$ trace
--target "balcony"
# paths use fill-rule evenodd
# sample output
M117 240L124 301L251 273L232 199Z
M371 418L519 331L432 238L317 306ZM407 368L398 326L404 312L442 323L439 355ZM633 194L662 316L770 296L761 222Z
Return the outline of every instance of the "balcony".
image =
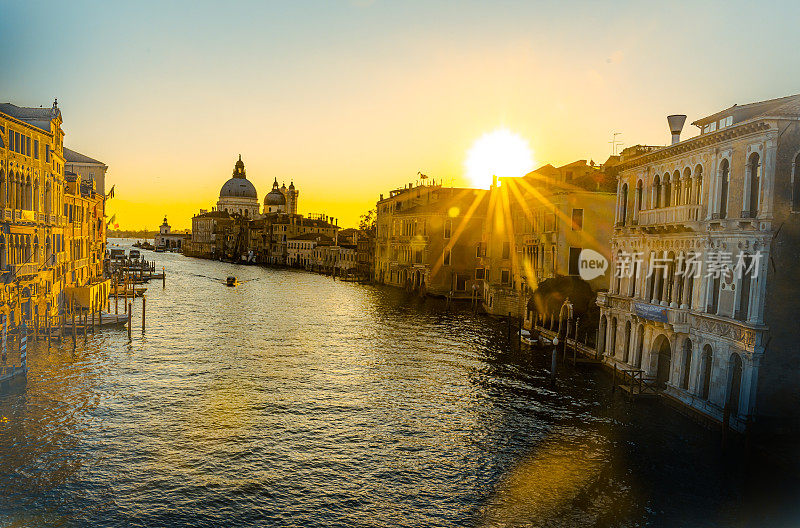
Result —
M665 230L682 230L686 229L695 230L696 225L700 219L701 205L682 205L680 206L645 210L639 211L637 223L641 228L662 228Z
M24 264L11 265L10 267L13 273L17 277L27 275L35 275L38 271L38 264L34 263L28 263Z
M36 222L36 214L34 211L24 210L15 210L14 219L15 221Z

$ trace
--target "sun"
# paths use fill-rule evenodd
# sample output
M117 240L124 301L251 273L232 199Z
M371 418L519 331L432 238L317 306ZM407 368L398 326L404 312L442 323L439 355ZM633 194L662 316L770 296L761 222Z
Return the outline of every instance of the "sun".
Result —
M478 188L489 188L492 182L493 176L502 177L519 177L533 170L534 166L533 155L528 143L523 137L505 128L500 128L482 136L475 141L468 152L464 163L467 178Z

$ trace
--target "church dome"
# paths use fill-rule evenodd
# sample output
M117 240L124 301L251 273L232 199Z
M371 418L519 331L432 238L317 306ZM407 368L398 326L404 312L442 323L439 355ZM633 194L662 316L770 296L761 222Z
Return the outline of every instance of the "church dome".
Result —
M254 186L246 177L246 173L243 162L239 154L239 158L235 165L232 176L222 187L220 193L220 198L248 198L257 199L257 192Z
M286 200L284 194L279 190L277 180L276 178L272 189L266 196L264 202L264 206L277 206L286 205Z
M240 197L257 199L257 192L253 184L247 179L239 177L231 177L222 187L220 193L220 198L233 197Z

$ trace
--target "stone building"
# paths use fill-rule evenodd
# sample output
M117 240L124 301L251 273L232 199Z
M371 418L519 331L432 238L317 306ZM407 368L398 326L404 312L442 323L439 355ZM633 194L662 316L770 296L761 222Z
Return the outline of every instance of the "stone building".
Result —
M478 249L489 202L489 193L484 190L461 188L446 188L439 185L410 185L391 191L388 198L381 197L377 204L376 227L375 280L381 283L442 296L451 295L456 298L470 298L474 289L479 287L481 267Z
M30 328L33 324L44 325L48 319L64 312L67 303L75 297L80 307L92 310L100 309L107 303L109 283L104 277L104 261L106 241L105 208L106 195L97 192L92 180L83 181L75 172L65 170L63 119L55 101L51 108L25 108L8 103L0 104L0 273L3 285L0 289L0 320L13 325L24 319Z
M181 251L183 248L186 241L191 239L191 234L172 232L171 227L168 223L166 216L165 216L157 234L154 239L154 246L160 249Z
M333 240L326 235L317 233L305 233L288 238L287 245L287 265L310 270L314 262L314 251L317 246L328 246L333 245Z
M86 182L90 183L96 192L103 195L106 193L105 186L106 173L109 167L102 162L68 148L64 147L65 171L74 173L80 178L81 182Z
M666 147L635 147L623 150L619 161L616 218L612 247L616 276L608 293L597 298L602 310L599 348L608 364L643 373L644 378L666 396L706 417L742 431L752 424L798 428L800 371L798 367L795 314L800 310L800 284L796 273L800 244L800 95L750 104L736 105L694 122L701 134L685 141L679 141L681 119L672 116L673 144Z
M502 178L490 188L490 206L483 232L480 252L483 278L482 305L487 313L501 316L510 314L516 317L523 316L529 328L536 313L529 309L529 300L541 281L559 276L580 276L580 256L584 250L592 250L610 260L610 239L613 227L615 196L614 177L606 174L602 167L580 160L557 168L548 164L520 178ZM606 272L590 279L589 284L594 291L608 290L610 272Z
M231 215L224 211L202 211L198 214L193 216L192 221L192 229L191 238L184 242L183 253L188 256L198 257L213 258L221 256L221 249L218 248L217 243L218 235L226 229L228 225L232 223L232 219Z

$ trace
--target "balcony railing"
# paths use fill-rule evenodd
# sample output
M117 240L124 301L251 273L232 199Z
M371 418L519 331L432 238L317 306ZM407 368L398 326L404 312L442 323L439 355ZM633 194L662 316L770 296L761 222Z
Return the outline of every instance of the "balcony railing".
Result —
M699 221L701 205L681 205L681 206L644 210L640 211L638 215L638 225L643 226L664 225L685 224Z
M28 263L24 264L11 265L11 268L16 276L28 275L32 275L37 273L39 268L38 264L34 263Z

